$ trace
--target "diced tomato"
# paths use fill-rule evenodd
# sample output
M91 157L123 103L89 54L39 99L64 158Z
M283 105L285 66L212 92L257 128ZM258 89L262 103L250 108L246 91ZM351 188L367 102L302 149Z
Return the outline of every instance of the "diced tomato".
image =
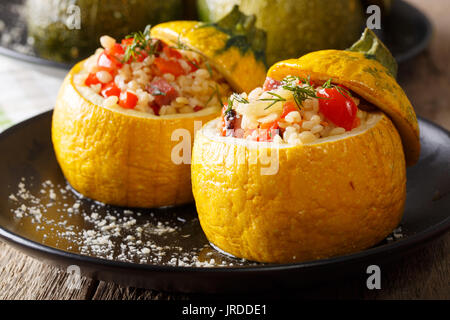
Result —
M202 110L203 108L204 107L198 105L193 108L194 112L196 112Z
M264 92L265 91L269 91L280 86L281 82L273 79L269 77L268 76L265 80L263 87Z
M270 129L260 129L258 132L258 136L256 140L257 141L269 141L271 140L270 133Z
M102 90L101 93L102 96L106 98L111 96L115 96L119 97L121 93L121 91L116 85L114 82L109 82L111 83L106 84Z
M264 141L268 142L273 141L273 139L278 132L278 126L277 128L259 129L258 134L257 141Z
M310 78L311 77L307 77L307 78L302 79L304 80L300 80L299 79L298 84L302 85L300 84L306 84L312 86L313 84L313 83Z
M154 58L154 63L162 74L169 73L177 77L186 73L182 66L181 65L177 60L169 60L159 57Z
M148 53L145 51L140 51L136 58L137 61L140 62L144 61L144 59L148 57Z
M252 135L255 130L259 130L257 129L246 129L244 133L243 138L248 138L246 137L252 136ZM256 141L258 139L254 139L253 136L251 139Z
M95 72L90 72L88 76L85 81L85 85L87 86L94 85L100 83L99 79L97 77Z
M268 123L260 124L259 128L257 141L272 141L274 136L278 133L280 128L278 122L278 120L276 120Z
M135 61L139 62L143 62L148 56L148 53L145 51L139 49L135 49L136 52L134 56L130 56L126 62L125 60L125 63L129 63Z
M97 62L97 66L103 70L108 71L113 73L118 69L122 67L122 65L117 58L111 56L104 51L99 55Z
M176 89L169 84L165 79L159 79L152 81L148 86L146 90L154 96L154 101L158 106L169 105L174 99L178 97L178 93Z
M358 109L355 103L351 97L343 90L339 90L335 88L329 88L318 90L320 91L316 94L323 99L319 99L319 108L320 112L322 112L324 116L336 125L344 128L348 131L354 128L356 124L355 120ZM344 87L340 87L346 90L349 90Z
M280 117L283 119L291 112L296 111L298 111L298 109L295 103L291 101L287 101L283 106L283 111Z
M136 106L138 99L138 97L133 93L129 91L125 91L127 92L122 92L120 95L119 101L119 105L124 108L131 109L132 109Z
M174 58L178 59L182 58L182 54L176 49L166 45L164 45L163 48L163 52L166 56L170 58Z
M225 103L222 108L221 113L221 121L220 123L221 135L224 136L226 135L226 122L224 118L225 112L227 108L227 104Z
M190 71L190 72L194 72L194 71L198 70L198 66L199 62L195 60L188 60L187 62L191 68Z
M106 50L108 55L110 56L114 56L119 58L120 57L125 53L125 51L121 44L115 43L113 47L107 50Z
M122 39L121 44L124 46L128 46L132 44L134 40L135 39L131 37L129 38Z
M221 112L222 118L224 117L225 113L225 112L228 108L228 104L226 101L223 105Z
M279 128L278 124L278 120L275 121L267 123L263 123L258 126L262 129L277 129Z

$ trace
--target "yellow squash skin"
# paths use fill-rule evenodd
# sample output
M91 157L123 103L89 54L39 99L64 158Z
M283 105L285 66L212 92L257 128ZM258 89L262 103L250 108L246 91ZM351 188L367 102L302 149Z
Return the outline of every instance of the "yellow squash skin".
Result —
M84 98L73 83L73 75L80 71L83 62L79 62L67 75L60 89L53 115L52 128L52 139L57 159L68 182L80 193L90 198L109 204L134 207L153 207L182 204L192 201L189 164L175 164L171 159L172 148L181 141L171 141L172 132L176 129L188 129L193 139L195 120L205 123L217 116L219 110L206 109L196 113L170 116L154 116L132 111L131 113L124 109L112 110L92 103Z
M252 50L248 50L244 53L235 46L226 48L226 44L229 36L212 26L207 26L203 23L194 21L178 21L174 22L168 22L157 25L151 29L151 33L152 37L162 40L169 44L175 45L180 41L190 48L204 55L219 72L224 76L236 92L248 92L263 84L266 76L266 68L264 63L256 58Z
M276 175L261 175L261 161L250 160L259 158L258 154L267 152L266 147L255 148L255 142L248 142L244 140L207 134L205 127L197 133L194 145L192 164L192 178L193 192L201 225L209 241L226 252L238 257L263 262L297 262L324 258L356 252L374 245L383 239L397 226L401 219L406 195L406 178L405 159L400 136L389 118L379 112L379 120L371 127L355 135L314 144L284 147L279 149L279 169ZM206 127L216 126L216 120L212 120ZM210 159L219 159L216 163Z
M325 81L331 78L334 83L343 85L377 107L391 117L402 138L407 166L415 164L419 157L420 151L419 128L414 110L405 93L385 67L375 60L366 58L363 53L337 50L323 50L310 53L299 58L278 62L269 69L267 76L277 80L281 80L288 75L305 77L309 75L312 81Z
M154 116L125 111L119 107L114 110L98 106L85 99L73 84L73 75L80 71L82 61L69 72L60 90L53 115L52 136L54 147L58 161L67 180L77 191L86 196L105 203L123 206L140 207L156 207L182 204L193 201L190 179L190 164L174 164L171 159L172 149L180 142L171 140L172 132L177 129L187 129L194 138L194 121L199 121L203 124L219 115L221 109L206 109L197 113L168 116ZM201 23L190 21L176 21L157 25L151 31L151 36L170 44L182 44L203 54L216 69L223 74L233 89L237 91L250 90L263 83L266 69L264 63L256 58L250 49L244 55L235 46L223 51L228 35L212 27L202 27Z

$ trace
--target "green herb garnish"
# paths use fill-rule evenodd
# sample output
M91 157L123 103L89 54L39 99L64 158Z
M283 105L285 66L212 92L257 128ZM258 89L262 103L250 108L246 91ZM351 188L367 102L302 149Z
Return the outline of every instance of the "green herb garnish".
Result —
M213 72L210 64L208 60L207 62L206 60L205 65L209 73L211 78L213 77Z
M151 38L150 33L151 26L147 25L143 32L139 31L126 36L125 39L133 38L133 42L129 45L126 48L123 60L121 61L124 63L128 62L130 59L134 60L137 56L143 52L147 52L149 55L153 55L157 51L160 46L160 40L158 40Z
M228 103L227 109L225 110L224 114L227 115L232 111L234 99L231 98L231 95L228 99L227 103Z
M247 99L243 98L240 94L234 93L232 95L232 99L240 103L248 104L250 102Z
M161 91L157 88L153 86L150 87L154 89L151 94L154 96L166 96L166 93Z
M272 95L272 98L268 98L258 99L258 101L273 101L264 109L266 110L268 109L278 102L282 102L286 101L286 99L277 94L276 94L272 92L266 92L271 95Z
M338 85L336 85L331 83L332 79L330 77L322 86L322 87L328 89L332 88L336 88L336 89L340 94L346 98L352 97L352 95L350 91Z
M171 48L178 49L178 50L193 51L192 49L191 49L181 41L181 36L179 33L177 40L177 42L175 46L171 46Z
M328 79L322 86L324 88L332 88L333 86L331 82L332 80L332 78Z
M352 95L349 90L346 89L340 86L335 86L335 87L340 94L346 98L352 97Z
M206 105L208 105L214 97L215 96L216 96L219 102L223 109L224 106L223 101L222 103L220 92L217 84L214 86L216 87L208 86L214 90L208 99L206 103Z
M177 42L175 46L171 46L169 47L175 49L180 50L189 51L197 53L196 51L190 48L186 45L183 43L182 43L180 35L178 35ZM193 65L195 67L198 69L200 69L200 67L198 63L194 60L187 58L189 57L184 56L183 58ZM208 61L206 61L205 64L210 75L211 78L213 75L211 67Z
M291 76L283 79L283 83L282 88L288 90L292 92L296 105L301 109L304 101L311 98L321 98L317 96L316 89L311 85L309 77L305 79L306 78L295 77ZM302 82L303 86L300 86L298 82Z

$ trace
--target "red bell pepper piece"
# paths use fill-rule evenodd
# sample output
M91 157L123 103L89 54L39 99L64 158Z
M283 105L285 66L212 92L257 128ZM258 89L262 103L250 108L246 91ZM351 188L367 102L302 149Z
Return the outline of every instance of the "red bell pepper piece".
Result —
M136 106L138 99L138 97L133 93L129 91L125 91L127 92L122 92L120 95L119 101L119 105L124 108L131 109L132 109Z
M159 57L154 58L154 63L162 74L169 73L175 76L176 77L182 75L186 73L182 66L181 65L177 60L169 60Z

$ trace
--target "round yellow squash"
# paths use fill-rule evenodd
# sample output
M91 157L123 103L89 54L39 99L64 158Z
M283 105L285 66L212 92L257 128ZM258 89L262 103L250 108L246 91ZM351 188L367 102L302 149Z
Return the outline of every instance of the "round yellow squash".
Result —
M368 121L356 129L337 136L319 139L309 144L295 145L256 142L229 137L221 137L216 127L218 120L213 120L198 132L193 151L192 170L193 192L201 225L209 241L222 250L238 257L264 262L291 262L313 260L356 252L374 245L383 239L397 226L401 219L406 195L406 164L412 165L417 161L420 152L419 129L414 111L407 97L394 78L396 71L395 61L387 49L370 30L366 30L359 41L349 51L327 50L312 52L300 58L278 62L269 69L267 76L279 81L289 75L309 78L313 83L322 84L331 78L333 84L342 84L380 110L369 113Z
M216 26L194 21L179 21L175 22L168 22L160 24L151 29L151 36L160 39L169 44L175 45L180 41L196 51L201 53L209 59L211 63L225 78L232 87L238 92L247 92L263 84L266 74L266 66L263 58L258 56L253 50L243 50L240 46L227 44L232 37L228 34L220 31Z
M366 125L340 136L321 139L311 144L299 145L279 145L279 149L272 143L265 143L220 136L216 128L218 119L211 121L197 133L194 145L192 164L192 186L201 225L209 241L220 249L237 257L263 262L296 262L330 257L355 252L374 245L383 239L397 226L401 219L406 195L406 174L404 154L400 137L391 120L382 113L378 112L370 115Z
M288 75L304 77L309 76L313 82L321 83L331 78L333 83L342 84L387 114L393 121L402 138L407 166L415 164L419 158L420 152L419 127L413 107L403 90L385 67L377 60L368 58L363 53L337 50L323 50L310 53L299 58L282 61L275 64L269 69L267 76L279 81Z
M57 159L66 178L73 188L85 196L109 204L134 207L156 207L182 204L193 201L190 179L190 164L172 161L172 153L177 151L176 147L180 142L176 130L185 128L193 140L195 121L199 121L198 127L220 114L220 108L207 108L198 112L187 114L156 116L119 107L106 107L74 84L74 75L81 70L83 62L79 62L67 75L60 89L53 114L52 129L52 139ZM198 28L189 32L189 41L184 42L178 35L183 36L186 25L199 27L198 23L180 21L156 26L151 32L153 37L171 44L173 39L179 39L182 44L203 54L228 80L234 90L246 90L261 84L264 80L264 66L249 49L243 56L236 48L225 49L217 57L207 48L216 48L215 43L228 35L215 28ZM238 77L239 72L244 70L255 77ZM201 36L208 30L208 37Z

